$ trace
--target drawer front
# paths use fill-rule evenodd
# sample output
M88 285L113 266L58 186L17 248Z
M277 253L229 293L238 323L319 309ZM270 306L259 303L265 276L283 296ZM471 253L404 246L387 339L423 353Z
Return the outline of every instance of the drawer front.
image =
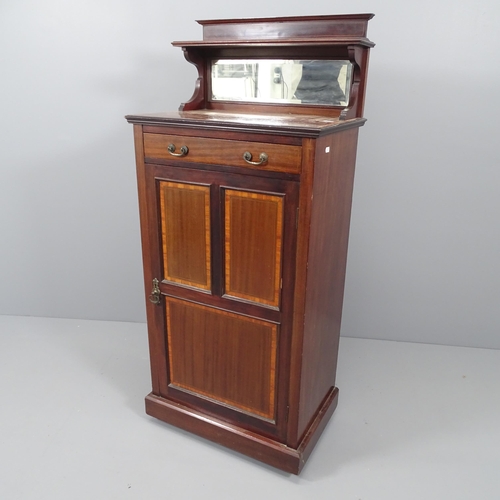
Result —
M297 146L267 143L238 141L195 137L144 133L144 149L146 159L177 160L189 163L199 163L223 165L298 174L301 170L302 147ZM251 157L247 156L248 162L244 158L244 153L250 153ZM175 150L169 152L169 145L174 145ZM187 153L182 153L181 147L187 147ZM261 156L263 152L268 157L262 161Z

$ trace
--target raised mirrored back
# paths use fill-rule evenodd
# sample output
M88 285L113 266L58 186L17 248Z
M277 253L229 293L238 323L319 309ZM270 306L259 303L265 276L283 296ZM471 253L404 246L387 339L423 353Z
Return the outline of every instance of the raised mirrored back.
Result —
M349 99L352 65L348 60L291 60L269 59L220 59L211 61L211 100L216 101L229 101L271 103L319 105L324 106L347 106Z

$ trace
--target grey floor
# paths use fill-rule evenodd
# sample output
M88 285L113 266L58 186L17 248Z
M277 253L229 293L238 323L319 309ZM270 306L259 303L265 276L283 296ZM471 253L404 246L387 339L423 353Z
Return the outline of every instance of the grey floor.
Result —
M86 499L286 499L393 500L500 499L500 351L342 338L338 371L339 406L300 477L288 475L152 419L143 412L143 399L150 387L145 324L0 316L0 499Z

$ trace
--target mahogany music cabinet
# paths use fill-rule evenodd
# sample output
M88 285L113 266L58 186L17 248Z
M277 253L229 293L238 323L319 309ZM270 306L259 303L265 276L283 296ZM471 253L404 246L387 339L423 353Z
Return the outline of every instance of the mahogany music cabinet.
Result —
M364 124L363 110L369 51L373 44L365 37L370 14L353 15L202 21L203 41L174 42L199 72L193 97L176 112L126 116L134 128L142 240L153 392L146 397L146 413L288 472L299 473L337 405L338 391L335 384L358 129Z

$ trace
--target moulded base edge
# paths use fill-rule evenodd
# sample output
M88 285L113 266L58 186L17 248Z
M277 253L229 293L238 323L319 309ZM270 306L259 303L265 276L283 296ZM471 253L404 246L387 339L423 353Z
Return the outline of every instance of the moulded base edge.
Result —
M175 402L162 398L151 393L146 398L146 413L163 421L210 440L289 473L299 474L335 409L338 401L338 389L332 387L325 398L319 410L304 435L297 449L291 448L281 443L253 432L214 418Z

